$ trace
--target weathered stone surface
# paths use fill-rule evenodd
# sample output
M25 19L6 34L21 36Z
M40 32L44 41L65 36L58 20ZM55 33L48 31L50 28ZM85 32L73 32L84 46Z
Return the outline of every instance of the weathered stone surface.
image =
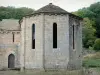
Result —
M70 17L72 17L67 14L65 15L55 15L39 14L41 15L37 15L30 17L24 18L21 26L22 26L21 36L23 36L21 42L21 50L23 54L21 57L21 58L23 61L24 62L20 64L24 65L22 66L28 69L32 68L36 68L53 69L77 69L81 68L82 64L81 59L82 40L81 39L81 25L80 23L81 21L73 17L71 20ZM53 48L53 23L57 23L57 48ZM32 49L32 26L33 22L35 25L35 41L36 41L35 45L36 45L35 49ZM75 27L74 32L75 49L73 51L73 42L72 37L73 39L72 29L72 25L76 26Z
M19 62L20 58L19 60L20 56L19 54L21 53L19 53L20 43L21 38L20 34L20 30L17 29L19 25L18 20L11 19L9 20L10 19L6 20L8 19L1 21L0 24L0 30L1 28L0 33L0 69L7 69L8 67L8 57L11 53L12 54L15 56L15 66L16 68L20 67L20 60ZM11 29L11 26L15 26L13 27ZM13 29L14 27L14 31ZM14 33L14 37L13 35ZM14 42L13 40L14 38Z
M0 69L7 68L8 68L8 57L11 53L12 54L15 56L15 68L28 69L66 69L64 70L69 69L71 70L76 69L80 69L82 66L82 28L81 22L80 18L72 15L68 13L65 14L60 12L60 14L54 13L46 13L42 12L42 13L35 14L35 15L23 17L23 18L20 23L21 24L15 25L16 26L11 28L9 27L3 27L3 29L1 24L0 33ZM57 25L57 48L53 48L53 23L56 23ZM35 24L35 49L32 49L32 25ZM15 24L14 21L14 20L8 20L7 23L10 24ZM74 43L75 49L73 49L73 25L74 27ZM8 23L8 21L11 22L13 21L13 23ZM8 25L11 26L15 26L13 25Z

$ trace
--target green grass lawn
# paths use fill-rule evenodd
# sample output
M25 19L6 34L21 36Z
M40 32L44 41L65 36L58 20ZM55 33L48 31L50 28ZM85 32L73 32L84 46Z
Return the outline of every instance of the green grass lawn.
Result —
M43 71L33 71L35 70L31 71L33 70L29 71L31 70L26 71L28 70L22 72L18 71L0 71L0 75L83 75L81 70L67 71L45 71L47 72Z
M84 67L89 70L92 69L93 72L94 70L94 75L95 75L96 72L98 74L96 75L100 75L100 52L96 52L95 54L90 54L84 57L83 62L83 67Z
M98 52L94 54L89 56L84 57L83 62L83 67L89 68L87 67L92 68L94 67L94 68L98 67L96 68L100 67L100 52Z
M94 68L92 67L96 68L94 67L100 67L100 59L95 59L89 58L91 59L87 59L83 60L83 67L84 67L88 68L86 67Z

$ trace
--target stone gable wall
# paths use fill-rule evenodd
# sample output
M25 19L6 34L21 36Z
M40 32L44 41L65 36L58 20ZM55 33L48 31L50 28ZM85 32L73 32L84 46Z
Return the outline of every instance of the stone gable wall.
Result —
M20 48L20 31L0 31L0 69L7 69L8 67L8 57L10 54L14 54L15 58L15 67L19 68L20 66L20 58L19 60L20 54L19 56L20 52L19 54ZM15 40L13 43L13 37L12 33L14 33L14 40Z

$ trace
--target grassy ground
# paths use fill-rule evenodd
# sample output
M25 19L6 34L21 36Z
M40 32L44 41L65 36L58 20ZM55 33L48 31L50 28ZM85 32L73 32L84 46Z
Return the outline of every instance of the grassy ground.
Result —
M83 75L82 72L83 71L77 70L73 71L46 71L48 72L40 71L27 71L23 72L17 71L0 71L0 75Z
M96 71L94 72L99 74L97 75L100 75L100 52L96 52L95 54L89 54L85 56L84 55L83 63L83 67L84 67L88 69L92 69L92 71Z
M86 67L95 68L99 68L100 66L100 52L98 52L94 54L90 54L84 57L83 62L83 66Z

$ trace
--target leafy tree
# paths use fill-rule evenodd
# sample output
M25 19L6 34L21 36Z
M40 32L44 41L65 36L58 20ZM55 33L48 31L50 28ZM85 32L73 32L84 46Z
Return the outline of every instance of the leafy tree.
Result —
M95 39L96 38L100 38L100 2L96 2L98 3L91 4L90 7L80 9L77 11L72 13L74 13L74 14L79 16L83 18L84 18L83 34L83 43L84 47L88 48L89 46L93 46Z
M94 46L94 50L98 50L96 51L100 50L100 38L98 39L96 39L95 42Z
M93 12L97 14L96 16L98 16L99 13L100 15L100 2L96 2L98 3L91 4L89 8L88 9Z
M15 19L19 19L28 14L30 14L34 13L34 10L30 8L23 7L19 8L11 7L12 6L5 7L1 6L0 9L0 20L5 19L14 18Z
M87 17L90 18L94 17L96 14L88 9L89 8L85 8L81 9L77 10L79 11L73 12L74 14L79 16L83 18Z
M94 35L96 31L95 28L94 29L92 25L95 23L92 21L88 19L90 18L84 18L84 19L83 23L84 21L83 29L83 45L85 48L89 48L90 45L92 47L96 38Z
M100 37L100 2L98 2L93 4L88 8L88 9L96 14L95 17L94 15L96 26L95 24L96 31L96 35L99 39Z

